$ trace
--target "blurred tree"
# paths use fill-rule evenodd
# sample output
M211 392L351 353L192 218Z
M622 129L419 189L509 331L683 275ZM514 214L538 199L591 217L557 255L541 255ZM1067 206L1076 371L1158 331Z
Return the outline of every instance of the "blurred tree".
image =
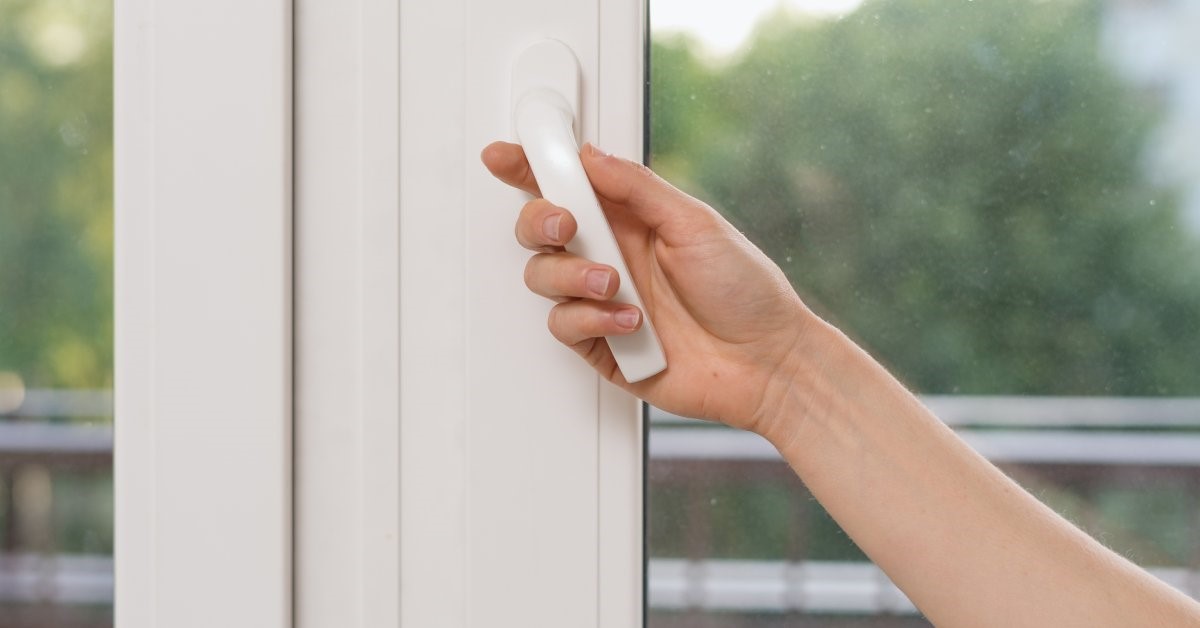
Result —
M0 3L0 372L15 372L30 387L108 387L112 379L112 109L111 3L83 0L5 0Z
M719 207L784 266L815 307L847 328L918 388L926 391L1080 394L1200 394L1200 254L1196 236L1184 228L1174 193L1148 185L1139 159L1157 108L1153 97L1122 84L1098 53L1102 3L1080 0L950 3L933 0L871 1L843 20L807 19L781 12L766 20L742 55L725 64L707 62L689 41L656 39L653 51L652 129L655 167ZM108 3L79 0L7 0L0 4L0 371L15 371L33 386L105 386L111 381L111 17Z
M1186 229L1174 192L1151 187L1142 166L1145 140L1159 110L1154 96L1123 84L1104 60L1099 39L1103 3L1088 0L964 2L937 0L869 1L843 20L808 19L782 11L764 21L748 46L732 59L708 61L694 41L656 36L652 51L652 164L667 177L714 204L780 264L812 305L856 337L918 390L939 393L1197 395L1200 386L1200 238Z

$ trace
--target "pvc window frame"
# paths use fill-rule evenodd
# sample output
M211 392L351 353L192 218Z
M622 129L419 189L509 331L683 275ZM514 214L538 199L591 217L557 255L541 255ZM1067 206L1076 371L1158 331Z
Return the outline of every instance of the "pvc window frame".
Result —
M494 139L510 139L508 65L524 47L548 36L571 45L583 70L581 139L636 160L643 150L645 1L555 0L381 0L170 3L118 0L116 16L117 172L116 614L119 626L585 626L624 628L642 624L642 408L640 402L607 384L544 331L549 304L525 291L520 272L528 255L513 242L512 225L525 196L494 181L478 161L479 149Z
M114 435L116 624L126 627L237 625L270 627L287 625L291 618L291 315L291 4L284 1L249 3L223 0L189 3L119 0L115 7L114 85L115 89L115 430Z

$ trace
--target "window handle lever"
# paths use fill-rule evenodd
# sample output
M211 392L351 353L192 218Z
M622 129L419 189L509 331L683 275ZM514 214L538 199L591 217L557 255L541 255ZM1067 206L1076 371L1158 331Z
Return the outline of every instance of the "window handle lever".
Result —
M527 48L515 62L512 77L512 108L515 130L543 196L549 201L572 212L578 224L577 236L565 247L571 253L615 268L620 276L620 285L613 302L634 304L643 312L641 328L632 334L606 338L623 376L631 383L653 376L666 368L666 359L648 313L633 281L616 240L580 161L577 140L579 117L580 69L575 56L566 44L553 40L545 40Z

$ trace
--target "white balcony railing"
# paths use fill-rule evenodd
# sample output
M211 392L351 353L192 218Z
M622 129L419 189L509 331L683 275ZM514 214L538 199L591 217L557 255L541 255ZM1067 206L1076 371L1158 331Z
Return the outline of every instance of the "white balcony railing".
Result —
M1166 468L1200 478L1200 398L997 397L926 396L924 402L987 458L999 463ZM914 614L915 608L878 568L866 562L685 559L651 557L648 566L648 598L651 608L667 610L711 610L753 612L797 611L864 614ZM0 468L33 461L94 469L107 474L112 452L111 392L102 390L76 391L29 390L0 414ZM0 601L92 605L112 602L112 560L109 556L0 554ZM782 462L769 443L755 435L679 417L651 408L649 451L653 464L684 462L763 463ZM1181 567L1157 567L1149 571L1188 594L1200 598L1200 571Z

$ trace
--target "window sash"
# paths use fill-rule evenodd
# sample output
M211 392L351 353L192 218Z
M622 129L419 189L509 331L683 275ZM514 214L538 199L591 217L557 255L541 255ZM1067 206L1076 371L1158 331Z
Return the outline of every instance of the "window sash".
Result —
M478 149L493 139L509 137L508 63L521 48L550 35L569 44L580 58L584 76L583 137L617 154L641 158L645 2L522 0L453 3L359 0L328 7L311 0L296 3L297 46L292 46L293 4L286 1L250 6L221 0L192 6L130 0L118 4L116 20L117 619L122 626L284 625L632 626L642 621L641 405L605 382L544 332L547 303L525 292L519 281L526 256L508 235L523 196L498 184L478 163Z

